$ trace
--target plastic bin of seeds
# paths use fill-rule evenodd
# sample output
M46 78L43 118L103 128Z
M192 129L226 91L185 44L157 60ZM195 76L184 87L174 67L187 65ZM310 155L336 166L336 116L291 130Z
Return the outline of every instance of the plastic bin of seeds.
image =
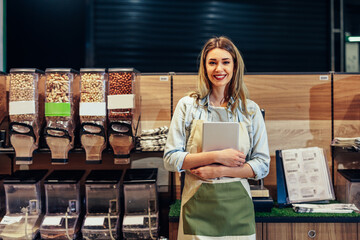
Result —
M70 68L47 68L45 71L46 76L45 93L45 118L46 120L45 137L52 153L52 157L55 163L57 158L60 163L67 160L66 159L58 158L61 154L53 152L50 145L57 145L56 140L49 144L49 138L68 139L68 145L70 146L62 147L58 148L58 151L67 151L73 147L75 124L75 111L74 80L78 72ZM61 145L63 141L57 141Z
M105 138L106 118L106 106L107 76L105 68L82 68L80 71L80 106L79 111L81 127L81 141L86 153L86 159L93 161L100 161L101 153L106 144Z
M39 140L39 133L42 122L42 115L39 107L39 103L43 98L43 92L38 89L44 72L34 68L12 68L10 71L9 94L9 106L10 128L10 139L16 153L16 160L18 164L24 163L28 162L30 164L32 160L32 152L37 148Z
M108 102L108 117L110 122L115 122L119 121L132 122L135 110L135 99L136 87L137 89L136 83L140 76L140 72L133 68L108 68L109 79Z
M3 120L7 113L7 109L6 94L6 77L5 73L1 72L0 73L0 124L1 124Z

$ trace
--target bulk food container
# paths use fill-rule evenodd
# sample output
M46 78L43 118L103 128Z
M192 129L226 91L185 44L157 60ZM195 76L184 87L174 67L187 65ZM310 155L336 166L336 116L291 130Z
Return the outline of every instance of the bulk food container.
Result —
M357 208L360 208L360 169L338 169L337 174L337 182L336 186L337 194L336 192L337 199L341 202L347 203L351 203L355 204Z
M44 94L43 87L41 87L44 82L43 74L44 72L34 68L26 68L22 69L18 68L10 69L9 98L9 108L10 124L9 128L10 139L11 143L15 150L16 156L16 164L31 164L33 151L38 148L40 131L43 118L43 107L39 107L42 102L43 104Z
M46 176L47 170L19 170L10 176L4 179L4 184L6 200L6 214L0 222L0 239L5 240L12 240L16 239L20 240L27 239L40 239L39 227L43 216L42 211L42 202L43 194L41 190L42 179Z
M108 68L109 79L108 102L108 118L110 123L109 130L109 140L114 152L114 160L115 164L126 164L130 163L130 151L135 147L135 138L140 129L140 86L139 84L140 74L135 68Z
M85 172L84 170L54 170L44 181L46 201L46 213L40 228L41 239L57 239L61 240L76 239L82 239L80 233L82 222L82 215L81 210L82 202L80 194L80 181Z
M52 163L68 163L68 151L73 148L74 144L75 116L76 111L75 106L75 98L74 89L76 84L75 79L78 73L72 69L66 68L48 68L45 72L46 76L45 99L45 110L46 126L44 132L46 142L50 149L52 158Z
M106 139L105 135L106 127L106 106L107 76L104 68L82 68L80 71L80 100L79 113L81 126L80 133L81 142L86 152L86 161L89 163L101 163L101 154L106 145Z
M122 176L122 170L92 170L88 176L85 183L86 193L86 214L82 229L82 233L85 239L97 240L120 239L119 233L121 223L119 216L121 212L120 197L121 187L120 187Z
M157 182L157 168L143 168L141 169L128 169L125 174L123 183L124 193L124 215L122 227L123 235L124 239L156 239L158 235L159 207L158 203Z

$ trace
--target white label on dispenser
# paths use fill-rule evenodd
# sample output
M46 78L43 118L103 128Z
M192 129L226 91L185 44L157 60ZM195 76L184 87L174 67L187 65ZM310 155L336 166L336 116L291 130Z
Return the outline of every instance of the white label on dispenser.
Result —
M126 94L122 95L108 95L108 109L123 109L134 108L135 103L134 105L135 95L133 94Z
M102 226L104 223L104 217L86 217L85 221L84 226Z
M42 225L47 226L57 226L61 225L61 221L62 217L60 216L49 216L45 217L45 218L42 224Z
M35 101L12 101L14 102L9 102L9 115L26 114L35 114Z
M90 102L80 102L79 115L82 116L106 116L106 103L104 102L96 102L98 103Z
M144 217L142 216L125 216L123 220L123 225L143 225L144 223Z
M15 223L20 222L20 221L22 218L22 216L13 217L9 216L4 216L0 223L0 224L9 225Z

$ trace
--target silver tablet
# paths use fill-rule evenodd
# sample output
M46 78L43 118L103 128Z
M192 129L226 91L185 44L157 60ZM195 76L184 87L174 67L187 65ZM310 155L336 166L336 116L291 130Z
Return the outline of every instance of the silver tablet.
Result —
M202 148L203 152L219 150L230 148L234 149L239 150L239 123L235 122L203 122L202 143Z

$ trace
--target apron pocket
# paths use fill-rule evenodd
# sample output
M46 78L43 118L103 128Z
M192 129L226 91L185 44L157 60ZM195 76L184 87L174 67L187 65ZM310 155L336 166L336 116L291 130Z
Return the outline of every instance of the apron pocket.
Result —
M228 183L203 183L195 194L183 206L183 211L182 211L184 234L219 237L224 236L242 236L255 234L255 220L253 203L241 182L232 182Z

